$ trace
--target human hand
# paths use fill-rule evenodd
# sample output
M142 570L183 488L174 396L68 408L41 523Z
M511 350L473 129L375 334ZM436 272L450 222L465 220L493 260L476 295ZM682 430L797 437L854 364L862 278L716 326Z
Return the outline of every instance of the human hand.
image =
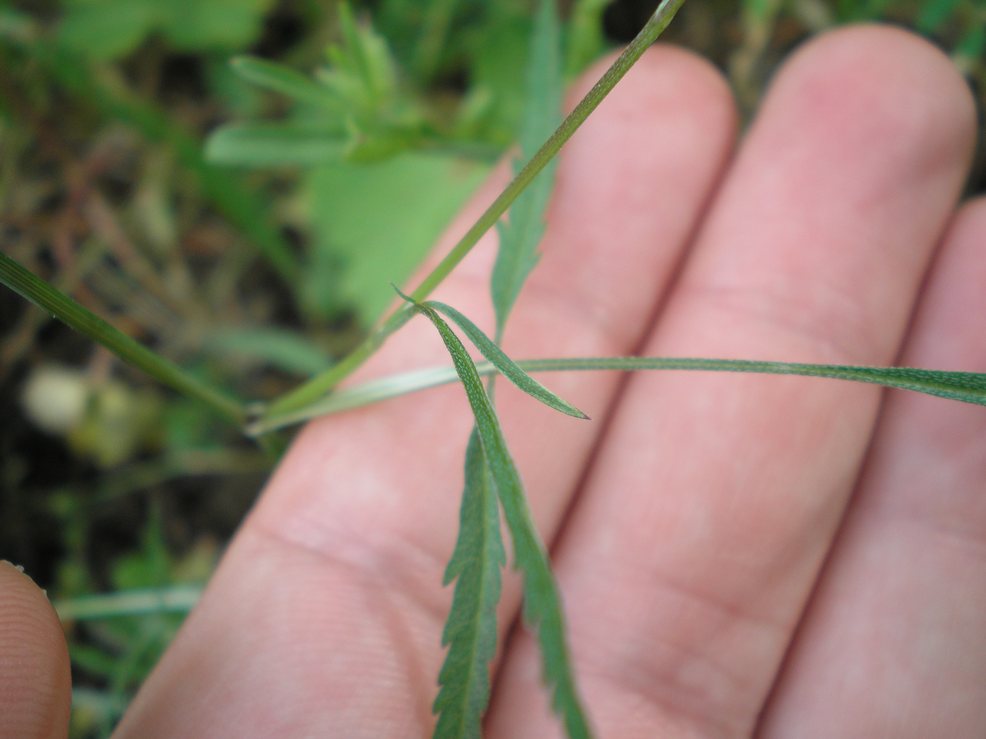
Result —
M984 408L872 387L806 378L650 373L631 376L574 373L546 377L546 383L596 419L586 424L552 413L502 383L497 403L563 594L577 678L594 724L602 736L977 736L986 731L986 489ZM836 31L808 44L783 69L735 156L736 117L726 85L704 61L664 46L648 52L563 152L542 261L518 303L504 346L514 358L631 354L720 357L984 370L986 201L956 206L974 139L974 110L963 82L939 51L901 31L869 27ZM119 726L118 737L421 736L430 732L443 625L452 593L440 584L457 525L463 451L472 420L460 387L447 387L311 423L297 440L229 549L200 603ZM17 596L0 602L0 736L54 736L63 731L68 697L63 641L41 600ZM559 731L547 708L536 647L527 633L517 629L520 583L512 573L505 578L489 737L545 737ZM493 318L485 296L495 237L490 234L435 294L484 325ZM419 318L391 340L363 376L448 361L432 327ZM39 625L18 638L41 667L29 678L5 659L10 622ZM451 231L459 233L504 182L504 170ZM0 567L0 592L30 594L27 579ZM11 735L9 726L33 726L31 717L59 716L57 726Z

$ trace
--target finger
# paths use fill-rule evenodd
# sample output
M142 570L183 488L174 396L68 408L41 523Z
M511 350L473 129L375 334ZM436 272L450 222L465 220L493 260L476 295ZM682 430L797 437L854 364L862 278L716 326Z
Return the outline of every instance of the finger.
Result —
M444 562L451 554L457 524L463 453L472 419L460 388L452 387L313 423L296 442L227 555L202 602L126 717L122 735L224 735L239 729L285 735L322 730L338 736L418 736L427 731L442 652L439 637L451 594L440 586ZM519 355L627 352L635 345L730 151L735 116L727 90L718 74L697 58L676 50L648 53L573 140L561 160L542 262L533 278L532 295L519 302L506 348ZM550 531L593 443L596 428L551 413L504 387L498 394L507 417L508 433L522 451L518 462L536 494L536 516ZM489 327L488 284L495 243L490 235L435 295ZM427 323L417 321L393 338L368 373L449 362L443 346ZM617 381L579 378L550 383L597 417L604 417ZM459 233L503 183L502 173L452 230ZM503 622L517 606L516 584L509 581L504 590Z
M582 687L597 725L613 736L738 736L750 733L843 509L877 413L878 389L799 378L650 374L632 378L556 554ZM968 93L945 57L921 40L896 30L866 27L831 33L807 45L780 73L713 206L708 220L646 348L647 354L878 364L891 363L930 253L959 190L969 158L974 122ZM545 716L534 647L523 635L502 668L490 724L495 736L549 736L548 723L529 719L536 708Z
M67 736L71 693L71 678L67 648L58 618L43 592L22 572L7 562L0 560L0 736L22 739L54 739Z
M763 735L789 737L796 725L799 737L874 736L913 737L986 735L986 641L986 409L901 393L890 393L863 480L766 713ZM986 328L986 199L964 208L954 222L930 279L901 361L904 365L976 371L986 371L986 350L981 339Z

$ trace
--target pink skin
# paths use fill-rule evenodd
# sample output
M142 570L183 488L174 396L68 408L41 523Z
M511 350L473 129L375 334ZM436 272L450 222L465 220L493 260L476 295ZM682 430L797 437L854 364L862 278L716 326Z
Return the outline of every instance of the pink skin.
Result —
M864 386L801 378L649 373L632 376L574 373L547 377L547 384L593 416L591 424L564 418L502 386L499 406L543 536L549 541L568 613L576 670L593 721L601 736L978 736L986 732L986 481L986 409ZM736 117L727 87L711 67L688 53L661 46L649 52L573 140L562 158L542 260L512 319L505 347L514 357L643 353L986 369L982 316L986 316L986 201L956 207L971 154L975 120L969 93L944 56L912 35L865 26L828 34L800 50L783 69L735 155ZM117 737L272 736L418 737L430 732L442 624L452 593L439 584L454 538L463 451L471 419L460 388L452 386L315 422L300 436L229 549L207 592L119 727ZM486 728L491 737L556 737L558 725L547 712L536 649L524 630L510 630L518 614L519 584L512 572L505 580L494 697ZM485 293L496 238L490 235L436 294L488 328L492 316ZM360 373L365 377L448 360L431 325L417 319ZM64 674L64 644L55 628L38 629L36 684L57 686L24 694L66 696ZM440 256L505 181L502 167L435 251ZM45 604L0 600L0 656L10 615ZM0 714L0 737L13 722L38 713L29 699ZM0 659L0 687L19 680Z

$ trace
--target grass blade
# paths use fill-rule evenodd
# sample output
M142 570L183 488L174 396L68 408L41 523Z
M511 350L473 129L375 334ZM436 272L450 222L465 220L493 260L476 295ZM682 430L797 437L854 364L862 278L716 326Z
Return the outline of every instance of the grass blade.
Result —
M234 423L241 424L245 418L245 411L239 402L217 389L207 385L197 378L120 331L70 297L35 275L8 256L0 253L0 282L64 323L107 348L123 360L163 383L188 396L206 404Z
M489 664L494 657L496 645L496 608L501 592L501 570L506 560L499 524L499 508L478 433L474 427L467 446L465 466L465 482L460 513L460 527L455 549L444 576L444 585L456 580L452 606L443 633L443 645L450 647L439 675L440 690L432 709L439 717L433 736L437 739L480 738L481 724L490 696Z
M525 280L538 261L537 247L545 231L545 214L553 187L557 160L553 159L539 174L509 209L508 220L498 222L499 248L491 279L491 293L496 316L496 336L499 341L509 314ZM554 0L541 0L534 27L529 58L525 108L520 134L520 157L514 164L514 174L520 173L523 163L535 154L543 141L549 137L561 118L561 100L563 83L560 29Z
M588 416L532 378L507 355L469 319L451 306L437 301L429 301L424 304L446 315L457 324L480 351L484 357L492 363L500 373L521 390L548 406L563 413L584 420L588 420Z
M517 360L516 365L526 372L675 370L731 372L809 376L870 383L892 388L907 390L958 401L986 406L986 373L962 372L912 368L847 366L698 358L632 357L591 357L587 358L556 358ZM437 366L384 377L336 392L317 402L291 413L275 415L256 421L247 428L247 434L258 435L327 414L336 413L453 382L457 376L453 368ZM490 375L498 371L491 363L479 363L477 369L481 375Z
M415 309L425 314L437 328L450 354L473 411L481 444L513 541L515 565L521 572L524 585L524 614L529 626L536 632L542 653L545 680L552 693L552 707L563 720L569 737L591 737L586 715L576 690L565 634L560 598L550 567L546 551L539 537L526 501L520 477L506 444L493 406L484 388L478 371L459 339L434 309L422 304L415 304Z
M959 401L986 406L986 373L937 370L901 367L879 367L776 362L764 361L691 358L629 357L598 358L552 359L522 361L517 364L528 371L596 370L679 370L733 372L818 377L876 384L886 387L907 390Z

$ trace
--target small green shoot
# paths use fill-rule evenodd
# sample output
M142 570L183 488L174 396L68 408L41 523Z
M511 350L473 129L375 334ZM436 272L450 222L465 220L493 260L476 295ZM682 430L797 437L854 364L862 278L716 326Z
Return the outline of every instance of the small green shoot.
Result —
M333 160L365 162L385 159L418 146L425 137L427 127L418 104L399 79L396 63L385 40L370 25L358 23L348 3L339 4L339 30L342 41L329 47L326 53L329 65L318 70L313 80L287 66L252 57L237 57L231 63L233 70L243 79L263 89L283 95L299 107L298 115L287 120L229 124L214 131L207 145L207 156L216 163L258 166L277 164L310 165ZM291 146L291 136L297 133L300 124L305 133L303 145ZM306 161L300 154L306 150L317 155ZM251 146L260 147L263 155L251 150Z

